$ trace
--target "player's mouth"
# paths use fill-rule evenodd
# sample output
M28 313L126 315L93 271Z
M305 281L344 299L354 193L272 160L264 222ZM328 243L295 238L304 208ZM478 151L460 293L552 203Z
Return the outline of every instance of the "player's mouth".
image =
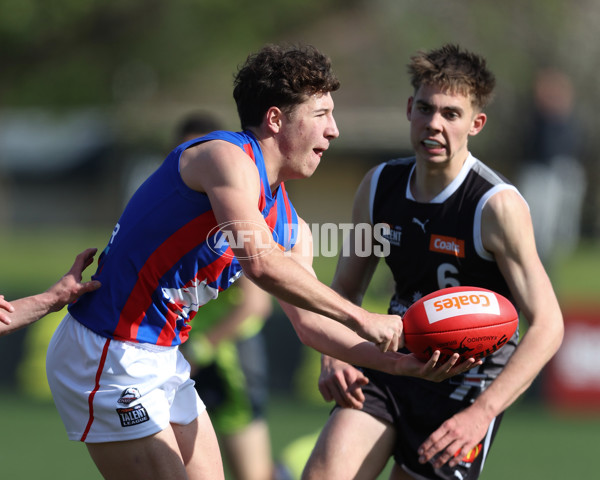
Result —
M328 150L325 148L314 148L313 150L316 155L321 158L326 150Z
M442 150L445 148L444 145L439 142L435 140L430 139L426 139L422 141L422 144L429 150Z
M436 140L432 140L427 139L423 140L423 145L424 145L428 148L444 148L444 147L441 143Z

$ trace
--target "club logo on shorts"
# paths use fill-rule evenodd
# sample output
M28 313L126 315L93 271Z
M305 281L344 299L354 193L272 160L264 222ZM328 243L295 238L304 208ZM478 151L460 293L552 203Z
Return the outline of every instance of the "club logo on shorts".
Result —
M462 458L460 463L464 465L467 465L472 464L482 451L482 444L480 443L477 445L472 449ZM460 454L460 450L456 452L455 457L456 457Z
M138 389L134 387L128 387L122 392L120 397L117 401L117 403L127 405L140 398L141 398L141 394L140 394Z
M123 408L116 409L119 416L122 427L127 427L137 425L149 421L149 416L145 408L140 404L131 407Z

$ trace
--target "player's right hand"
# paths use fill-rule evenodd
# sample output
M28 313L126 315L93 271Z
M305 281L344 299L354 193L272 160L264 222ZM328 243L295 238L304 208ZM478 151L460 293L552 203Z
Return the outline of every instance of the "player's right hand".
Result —
M367 316L363 321L362 325L356 329L357 334L366 339L374 343L382 352L391 351L395 352L404 346L403 325L401 316L395 315L387 315L367 312Z
M85 269L93 263L94 256L97 252L97 248L89 248L78 254L70 270L55 284L48 291L56 297L52 311L58 311L68 304L72 303L85 293L91 292L98 289L101 285L99 281L93 280L82 282L82 274Z

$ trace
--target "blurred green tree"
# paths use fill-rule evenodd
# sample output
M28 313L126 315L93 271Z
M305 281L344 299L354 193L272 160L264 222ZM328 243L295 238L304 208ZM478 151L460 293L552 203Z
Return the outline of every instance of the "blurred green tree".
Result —
M355 2L308 0L301 2L282 0L277 2L241 0L124 0L110 2L95 0L0 0L0 53L2 60L2 75L0 79L0 100L4 106L44 106L66 108L82 105L107 104L130 96L141 97L145 93L167 90L204 65L218 63L220 59L234 54L239 59L242 48L246 55L250 49L291 29L298 28L318 17L330 13L337 7Z

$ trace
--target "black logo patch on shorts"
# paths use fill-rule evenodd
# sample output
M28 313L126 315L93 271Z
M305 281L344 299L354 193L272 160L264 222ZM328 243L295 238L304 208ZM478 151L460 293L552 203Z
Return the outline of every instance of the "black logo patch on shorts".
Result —
M128 387L122 392L120 397L117 401L117 403L123 404L127 405L142 397L138 389L134 387Z
M120 408L116 409L119 416L122 427L127 427L137 425L149 421L149 417L147 412L145 408L140 404L131 407L125 408Z

